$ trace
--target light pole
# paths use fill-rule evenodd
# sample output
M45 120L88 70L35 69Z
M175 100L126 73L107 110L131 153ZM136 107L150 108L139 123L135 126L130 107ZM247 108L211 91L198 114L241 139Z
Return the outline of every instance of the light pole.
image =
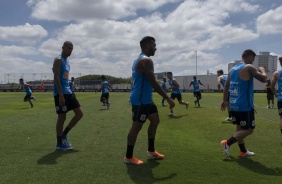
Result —
M197 75L197 50L195 51L196 57L196 77Z

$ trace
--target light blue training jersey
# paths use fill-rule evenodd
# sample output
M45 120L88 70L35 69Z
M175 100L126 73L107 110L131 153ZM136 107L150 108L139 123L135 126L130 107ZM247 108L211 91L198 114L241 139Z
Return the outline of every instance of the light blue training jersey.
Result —
M179 89L180 88L172 88L171 90L173 91L170 91L174 94L180 94L181 93ZM172 75L172 79L168 79L168 82L170 86L176 86L178 85L174 84L173 79L174 81L174 77Z
M221 81L222 86L224 87L225 84L228 76L227 74L225 74L221 75L220 78L222 76L223 78Z
M130 101L132 105L150 104L154 103L152 101L152 93L153 89L150 84L149 81L145 75L145 74L137 72L136 69L136 65L140 58L147 55L143 54L145 53L141 53L138 57L133 63L132 68L132 89L130 95Z
M103 94L109 93L109 89L108 82L106 81L102 81L103 84L102 93Z
M239 111L237 112L244 111L249 111L254 108L253 100L254 96L253 87L253 77L250 78L250 80L244 80L240 79L239 73L242 68L247 64L243 63L239 63L239 64L233 67L230 71L230 89L229 87L230 96L229 100L230 106L230 110L233 111Z
M278 70L278 71L280 75L280 76L277 82L278 82L278 92L277 101L282 101L282 69Z
M167 92L166 82L162 82L161 86L164 92Z
M29 86L25 85L28 83L22 83L24 84L20 84L22 85L21 88L25 90L26 94L27 95L31 95L32 93L31 88L30 90Z
M72 92L70 88L69 82L69 78L70 66L69 61L65 59L60 55L59 54L58 58L61 59L62 62L60 70L60 81L63 94L72 94ZM58 94L57 87L55 83L55 80L54 83L54 96L56 96Z
M193 92L199 92L200 90L199 84L200 86L200 84L198 80L192 80L193 88Z
M70 81L69 83L70 89L73 93L74 91L74 82Z

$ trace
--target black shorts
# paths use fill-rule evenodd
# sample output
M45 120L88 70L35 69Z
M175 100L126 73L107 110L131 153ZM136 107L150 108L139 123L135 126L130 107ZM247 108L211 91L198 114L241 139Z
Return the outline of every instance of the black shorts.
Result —
M70 94L64 94L65 102L65 106L63 107L59 107L59 95L54 96L55 106L57 114L62 114L67 113L67 112L80 107L80 105L74 93Z
M133 121L137 121L141 123L144 123L150 114L157 113L158 113L158 111L156 106L153 102L152 104L146 104L136 105L132 105L132 119Z
M26 101L30 100L31 94L28 94L30 95L27 95L24 97L24 101Z
M272 93L267 93L267 100L274 100L274 94Z
M277 101L278 112L281 117L282 114L282 101Z
M109 97L109 93L104 93L106 94L102 94L100 98L101 102L103 99L108 99Z
M247 129L252 128L250 129L255 129L256 123L255 125L254 109L250 110L252 111L242 111L244 112L231 111L231 115L233 123L233 124L240 125L241 128L243 129Z
M194 97L202 99L201 98L201 91L196 91L198 92L194 92Z
M177 98L178 101L182 100L182 96L181 93L177 94L173 93L171 93L171 99L173 99Z

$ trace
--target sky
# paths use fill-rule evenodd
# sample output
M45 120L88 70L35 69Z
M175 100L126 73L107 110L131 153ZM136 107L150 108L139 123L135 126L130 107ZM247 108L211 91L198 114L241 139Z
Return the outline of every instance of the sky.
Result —
M131 76L131 67L133 62L141 52L139 42L144 36L153 36L156 40L157 49L155 56L151 57L154 63L155 72L172 71L175 76L192 75L205 75L208 69L210 73L215 73L219 69L223 69L227 73L228 63L236 60L240 60L242 52L247 49L253 49L258 55L260 51L267 51L274 55L282 56L282 0L78 0L0 0L0 83L6 83L8 74L19 73L52 73L53 60L61 53L63 41L71 41L75 47L69 59L71 66L71 73L76 73L81 75L96 74L103 74L126 78Z

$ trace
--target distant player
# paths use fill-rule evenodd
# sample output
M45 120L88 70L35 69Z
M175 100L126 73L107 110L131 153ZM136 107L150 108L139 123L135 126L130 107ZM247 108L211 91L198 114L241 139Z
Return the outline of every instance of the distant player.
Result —
M95 93L96 93L101 90L102 92L100 100L103 104L103 105L107 106L107 108L108 110L110 106L109 97L109 91L111 90L111 86L110 85L106 79L107 78L103 75L102 74L101 79L102 79L101 86Z
M20 85L20 89L25 90L26 94L26 96L24 98L24 102L27 102L27 100L30 104L31 105L30 108L33 108L34 107L32 102L31 101L31 100L35 100L34 96L31 96L34 91L31 85L28 84L24 82L23 78L21 78L19 79Z
M168 90L166 86L166 78L163 78L163 83L162 81L161 86L164 92L167 93ZM165 99L163 96L162 100L161 104L162 102L162 106L166 106L165 105L164 103Z
M73 93L74 93L76 89L74 81L74 77L71 77L71 81L69 83L70 89L72 92Z
M265 90L267 94L267 102L268 106L267 104L266 108L270 108L270 100L272 103L272 108L274 108L274 95L272 91L271 90L271 82L269 78L267 81L267 83L265 89Z
M195 107L197 103L198 105L199 108L200 106L200 102L199 102L202 97L201 94L200 85L206 86L204 84L203 85L199 79L198 81L196 76L193 76L193 79L190 84L189 87L192 85L193 85L193 90L194 96L196 99L196 101L194 101Z
M171 90L171 99L173 100L177 99L180 105L184 105L186 106L186 110L187 108L188 110L189 102L186 102L182 101L182 95L180 91L178 82L176 80L173 76L172 72L167 72L167 76L169 85L170 85L169 90ZM170 108L170 111L169 116L173 116L174 115L173 112L173 108Z
M223 70L218 70L217 73L218 79L217 77L218 85L218 90L219 94L221 90L221 85L224 87L225 84L227 79L228 75L223 73ZM230 111L229 104L227 107L228 113L228 117L224 120L228 121L232 121L232 119ZM228 94L228 99L227 99L229 102L229 96Z

